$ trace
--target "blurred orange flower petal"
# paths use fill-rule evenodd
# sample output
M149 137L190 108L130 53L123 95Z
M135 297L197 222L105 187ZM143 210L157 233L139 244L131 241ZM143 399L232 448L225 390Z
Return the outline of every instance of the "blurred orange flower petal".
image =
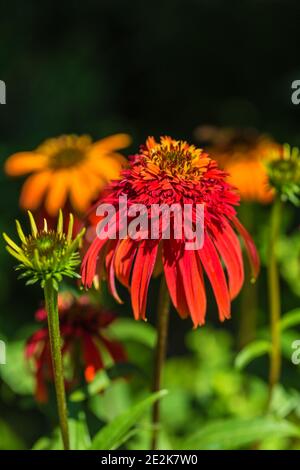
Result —
M18 176L45 168L47 164L47 158L45 155L33 152L20 152L16 153L9 157L5 164L5 171L8 175L13 176Z
M53 174L47 195L46 199L45 204L46 209L50 216L55 216L61 207L62 209L66 200L68 188L68 182L69 176L67 172L61 171Z
M119 133L121 134L116 134L97 141L91 146L90 151L90 155L93 157L98 155L96 154L110 153L110 152L128 147L131 143L131 137L127 134Z
M130 144L131 140L128 134L117 134L98 141L94 145L90 136L84 135L79 136L71 134L48 139L38 146L37 150L32 152L20 152L9 157L5 165L5 170L9 175L18 176L27 173L39 173L48 170L52 177L47 179L45 175L41 178L31 176L25 184L20 203L26 209L36 209L42 203L46 190L45 207L50 216L55 216L60 208L64 207L68 195L75 212L82 212L86 211L95 198L109 180L118 178L121 171L128 161L121 155L115 151Z
M49 184L51 177L52 173L49 171L44 171L32 175L27 179L23 186L20 199L20 205L24 208L34 210L39 206L40 202L44 195Z
M87 210L90 202L90 195L91 195L89 186L87 184L83 184L81 176L79 172L73 171L71 176L70 199L71 204L78 212L83 213Z

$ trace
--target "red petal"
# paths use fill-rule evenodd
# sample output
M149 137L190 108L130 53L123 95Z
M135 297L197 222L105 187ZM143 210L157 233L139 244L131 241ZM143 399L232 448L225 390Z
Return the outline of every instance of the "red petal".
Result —
M145 319L145 314L148 288L154 267L156 259L158 247L158 241L153 242L149 240L145 240L140 243L137 253L132 274L131 289L131 298L133 311L135 319L139 319L140 318Z
M137 250L137 245L134 241L128 238L121 241L116 252L114 263L115 267L116 275L117 279L126 287L129 289L130 286L129 283L130 274L133 266L134 260Z
M179 268L178 264L178 260L182 247L181 241L171 239L163 242L162 258L163 260L164 272L166 279L166 281L171 298L173 304L176 309L181 317L185 318L189 316L189 310L187 305L186 298L184 293L183 282Z
M230 299L228 289L224 272L216 249L207 233L205 233L205 236L203 248L197 252L208 277L212 286L218 307L220 320L222 321L226 318L230 318Z
M255 280L257 277L259 273L260 267L260 261L258 253L256 247L252 238L248 232L245 228L239 221L237 217L233 217L232 220L236 228L242 237L244 241L249 261L251 269L253 279Z
M235 298L241 290L244 280L244 271L242 254L239 240L229 224L226 223L223 231L221 232L216 229L212 230L215 236L214 243L224 261L227 270L229 281L229 288L231 299Z
M96 271L99 253L107 242L107 239L102 240L98 238L95 238L84 257L81 268L81 272L82 280L83 284L87 287L91 287Z
M108 339L102 336L101 336L100 340L103 342L106 348L110 354L112 358L116 363L120 362L124 362L127 360L127 356L122 345L115 341L108 340Z
M197 253L193 250L185 250L183 243L170 240L170 242L165 242L163 246L163 261L166 280L172 301L179 314L183 317L190 315L195 327L204 324L205 320L206 306L206 296L201 265L197 257Z
M85 365L86 379L88 381L93 377L92 370L95 372L105 367L101 358L99 349L97 348L89 334L85 333L82 338L83 342L83 353Z
M108 280L108 284L109 290L110 291L112 295L118 303L122 304L123 302L119 296L116 287L115 283L115 279L114 262L117 250L120 243L120 240L112 240L109 245L105 261Z

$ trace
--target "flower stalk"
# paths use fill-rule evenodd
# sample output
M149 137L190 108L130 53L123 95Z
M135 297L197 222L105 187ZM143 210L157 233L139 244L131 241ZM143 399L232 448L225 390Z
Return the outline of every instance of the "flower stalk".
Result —
M62 438L64 450L69 450L70 448L66 400L65 391L61 347L61 341L59 324L58 303L58 294L55 288L54 288L51 280L47 280L45 283L44 290L45 302L47 313L49 333L50 344L52 359L55 386L58 412L59 419Z
M157 342L156 347L154 368L153 387L153 392L161 391L162 376L166 353L168 330L170 307L170 298L164 274L163 274L161 279L157 315ZM153 405L152 418L153 429L151 447L152 451L157 449L160 421L160 404L158 399Z
M272 397L273 389L280 380L281 368L281 341L280 326L281 306L280 291L278 267L276 255L276 249L282 217L282 202L279 196L274 201L271 214L270 227L269 251L268 256L268 283L269 295L270 315L271 337L270 365L269 378L269 404Z
M6 249L19 263L15 269L22 273L18 277L26 280L26 285L39 283L44 292L48 321L52 360L59 418L64 449L69 449L69 439L66 403L62 362L58 307L58 290L63 277L81 278L75 270L80 263L79 247L85 231L84 228L73 240L73 214L70 215L67 233L63 232L63 214L60 210L56 230L49 230L46 219L42 228L38 228L32 214L28 210L31 232L26 237L20 223L16 220L16 226L20 241L20 245L14 242L5 232L3 236L7 244Z

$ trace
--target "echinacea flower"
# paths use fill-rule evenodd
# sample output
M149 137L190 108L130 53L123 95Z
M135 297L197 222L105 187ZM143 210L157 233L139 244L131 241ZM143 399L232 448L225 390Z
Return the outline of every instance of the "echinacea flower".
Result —
M283 202L288 201L299 207L300 203L300 150L296 147L291 148L287 143L283 147L282 152L276 154L267 164L267 168L270 184L275 190Z
M196 130L197 139L208 142L208 151L212 153L220 166L223 169L229 174L228 181L238 189L242 200L250 202L258 202L264 204L270 203L274 197L274 190L269 184L267 168L266 167L269 161L281 152L281 146L265 135L259 135L254 129L234 129L228 128L220 129L209 126L202 126Z
M122 167L126 164L126 159L116 151L126 147L130 144L130 137L126 134L116 134L95 142L87 135L66 135L46 140L33 151L18 152L9 157L5 164L5 172L11 176L19 176L32 173L23 185L20 201L21 208L35 210L45 201L46 212L51 216L57 215L59 209L63 207L68 199L74 212L81 214L87 210L90 204L109 181L117 178Z
M27 279L26 285L33 284L37 282L41 282L41 287L45 286L46 281L50 281L55 289L58 290L58 285L64 276L71 278L81 278L76 272L76 268L80 263L80 257L78 249L84 233L85 228L80 231L73 240L73 215L70 213L69 224L66 234L63 229L63 214L60 210L56 230L48 229L48 225L45 218L42 228L38 228L34 218L30 211L28 212L31 228L31 233L26 237L20 224L17 220L16 225L21 244L17 245L5 232L3 236L7 244L6 249L19 263L15 270L21 271L21 275L18 277Z
M69 389L80 383L80 371L83 370L86 382L92 382L96 373L105 367L102 348L104 348L115 363L126 361L126 355L122 345L116 341L109 338L106 330L115 319L113 314L91 304L87 296L82 296L77 299L71 294L64 293L59 295L59 307L60 327L63 357L66 363L65 367L69 379L65 379L66 385ZM36 383L35 395L38 401L43 402L47 401L48 395L47 384L54 381L52 362L50 350L50 344L49 331L47 327L47 311L42 307L36 313L36 319L45 324L28 339L25 349L25 355L28 360L33 362L33 367Z
M234 189L226 180L227 174L219 169L216 162L205 152L183 141L174 140L169 137L161 137L160 143L150 136L138 154L130 159L130 167L122 172L121 180L111 184L109 193L100 203L113 203L118 211L119 195L127 196L128 208L134 204L144 204L147 208L149 225L153 204L204 204L204 244L201 249L189 250L185 249L186 238L177 239L171 235L169 239L149 239L145 238L133 239L128 236L121 240L119 229L116 239L96 237L89 247L82 264L82 279L85 286L90 287L96 273L107 276L109 288L117 301L121 300L115 287L115 277L130 290L133 311L135 318L146 319L146 306L148 287L152 275L163 270L171 299L180 316L184 318L190 316L195 326L204 324L206 311L206 293L203 274L204 270L212 286L218 307L220 321L230 317L230 302L239 292L244 282L244 272L240 241L234 229L238 231L244 240L251 264L253 277L256 278L259 268L259 259L253 242L246 230L237 219L235 208L239 201L239 197ZM222 262L227 270L227 280ZM193 211L193 223L196 216Z

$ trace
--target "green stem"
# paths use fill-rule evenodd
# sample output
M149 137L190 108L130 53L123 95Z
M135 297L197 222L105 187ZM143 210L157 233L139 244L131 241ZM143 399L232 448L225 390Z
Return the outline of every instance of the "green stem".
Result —
M52 279L45 281L44 293L47 313L48 321L49 334L51 350L53 369L58 411L63 444L65 450L69 450L70 447L69 442L69 434L68 427L67 410L65 392L62 360L61 347L61 341L59 323L58 305L57 298L58 294L52 284Z
M268 278L269 300L270 315L271 337L270 367L269 376L269 404L271 400L273 389L280 379L281 369L281 346L280 323L281 304L280 295L279 275L276 254L276 250L282 215L282 203L278 197L274 202L271 213L270 228L269 250L268 261Z
M238 333L238 348L241 349L256 338L257 320L257 307L258 309L257 298L258 292L257 283L250 283L248 280L251 276L250 270L247 263L244 263L245 267L245 277L246 281L240 295L240 311ZM244 202L239 206L239 216L242 223L246 226L249 233L253 234L255 231L255 216L257 208L255 205Z
M164 274L163 273L160 286L157 316L157 343L156 348L154 369L153 392L158 392L161 388L162 375L166 352L169 320L170 304L170 298ZM160 421L160 406L159 401L156 401L153 406L152 421L153 429L151 449L156 451L157 445Z

